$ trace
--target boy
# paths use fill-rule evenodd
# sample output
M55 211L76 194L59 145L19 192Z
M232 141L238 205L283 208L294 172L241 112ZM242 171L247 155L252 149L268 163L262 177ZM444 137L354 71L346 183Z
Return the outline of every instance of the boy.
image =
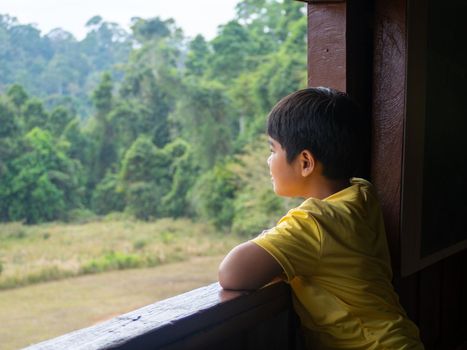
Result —
M327 88L308 88L294 93L281 100L273 109L268 118L268 130L271 153L268 162L275 193L281 196L302 197L306 199L299 207L291 210L278 222L277 226L260 234L257 238L236 247L225 257L219 268L219 282L224 289L257 289L278 277L285 279L293 290L294 307L301 320L306 346L311 349L423 349L416 326L408 319L400 304L391 284L392 272L381 212L371 183L354 177L367 153L369 136L368 123L361 117L356 106L346 94Z

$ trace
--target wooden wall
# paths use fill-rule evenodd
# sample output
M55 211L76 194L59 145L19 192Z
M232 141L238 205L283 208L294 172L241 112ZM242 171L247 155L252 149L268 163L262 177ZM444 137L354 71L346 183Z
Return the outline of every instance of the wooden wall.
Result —
M401 277L401 224L403 191L410 191L410 187L403 187L405 127L407 115L407 64L408 60L407 33L407 8L409 0L352 0L336 2L324 2L310 0L308 6L309 30L308 35L309 39L308 66L310 86L329 86L345 90L361 104L369 106L365 111L369 115L372 125L372 147L370 159L370 178L377 188L383 209L394 272L394 284L403 305L411 318L419 325L422 339L427 349L440 349L445 350L467 348L467 250L444 259L406 277ZM354 59L357 52L360 59Z
M372 180L377 187L382 203L390 246L392 254L395 277L394 282L402 303L409 315L419 326L422 339L427 349L456 349L467 340L466 304L467 290L466 284L467 276L467 251L458 253L406 277L401 277L401 207L403 191L411 191L408 187L402 188L404 165L404 127L407 115L407 45L407 0L383 1L375 1L373 92L372 114L373 126L373 137L371 167Z

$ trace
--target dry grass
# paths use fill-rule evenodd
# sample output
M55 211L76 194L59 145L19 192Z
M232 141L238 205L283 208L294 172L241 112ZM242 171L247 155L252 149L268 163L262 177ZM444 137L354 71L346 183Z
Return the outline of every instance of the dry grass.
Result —
M143 222L127 220L93 222L79 225L75 224L52 223L33 226L25 226L18 223L0 224L0 289L5 289L74 276L111 270L154 266L183 260L191 257L223 254L240 241L238 237L218 233L209 225L184 219L175 220L163 219L155 222Z
M223 256L193 258L187 261L170 264L153 268L110 272L94 275L89 275L9 290L0 291L0 348L4 350L15 349L69 332L76 329L83 328L165 298L214 282L217 277L217 267Z
M178 220L165 219L150 223L127 220L119 220L72 224L54 223L32 226L25 226L18 223L0 224L0 290L0 349L15 349L84 327L153 302L215 281L217 268L222 256L241 240L237 237L216 232L211 226L182 219ZM111 270L121 270L136 267L140 269L107 272ZM48 283L36 283L61 279ZM35 283L26 287L10 289Z

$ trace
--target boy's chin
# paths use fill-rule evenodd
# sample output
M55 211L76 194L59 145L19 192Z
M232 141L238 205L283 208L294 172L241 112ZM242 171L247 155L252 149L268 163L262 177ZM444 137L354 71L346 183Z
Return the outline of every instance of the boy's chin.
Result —
M278 188L275 186L273 186L273 189L276 195L282 197L290 197L289 195L279 188Z
M291 198L305 198L302 196L297 194L291 193L289 192L291 191L287 191L284 189L276 187L278 186L273 186L274 193L278 196L282 197Z

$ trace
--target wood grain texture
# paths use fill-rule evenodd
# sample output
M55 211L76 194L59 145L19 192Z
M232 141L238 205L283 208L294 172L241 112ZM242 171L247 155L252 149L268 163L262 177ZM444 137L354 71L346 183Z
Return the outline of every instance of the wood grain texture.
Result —
M231 292L223 290L217 282L178 296L156 303L117 317L104 323L67 334L57 338L28 347L29 350L80 349L92 350L103 349L151 349L160 348L181 349L190 344L190 348L203 348L210 342L214 342L241 332L251 326L273 318L282 313L288 313L291 308L290 290L287 284L281 283L272 285L251 293L241 292ZM288 333L284 332L283 337L287 343ZM283 329L288 329L286 323Z
M372 134L371 177L378 191L382 207L392 259L393 269L397 275L400 270L400 236L401 194L402 168L404 130L406 78L406 19L405 0L386 1L382 0L375 1L374 70L373 77Z
M308 86L322 86L331 87L342 91L346 91L346 2L340 3L328 3L308 4Z

